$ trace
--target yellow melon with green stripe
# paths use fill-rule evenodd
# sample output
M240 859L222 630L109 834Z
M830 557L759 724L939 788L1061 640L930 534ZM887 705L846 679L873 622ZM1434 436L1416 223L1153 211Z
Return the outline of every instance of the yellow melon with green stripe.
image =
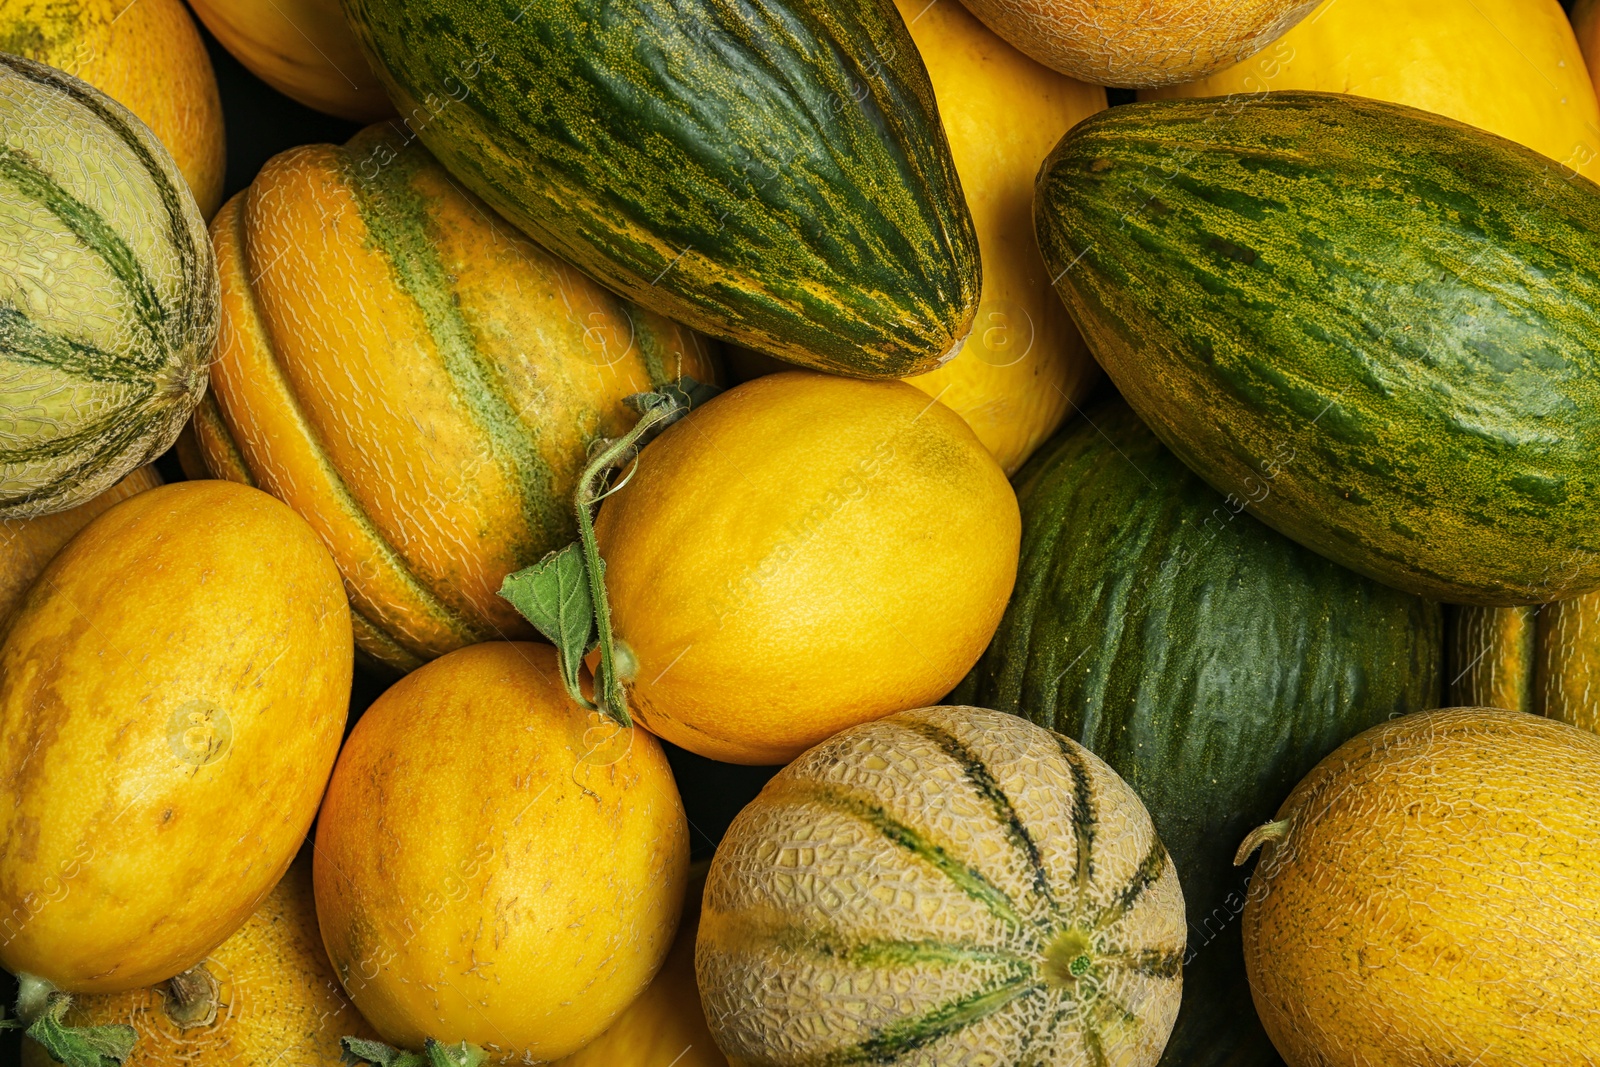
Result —
M206 363L217 328L217 280L204 222L172 157L146 126L125 108L80 80L38 63L0 52L0 519L23 519L67 510L100 495L136 468L170 447L206 387Z
M1600 593L1590 593L1553 603L1519 607L1456 606L1447 610L1448 691L1445 700L1449 706L1492 707L1541 715L1594 731L1600 731Z
M697 942L697 975L712 1033L734 1067L987 1064L997 1067L1144 1067L1157 1062L1178 1012L1186 928L1178 875L1137 796L1106 764L1074 741L1014 716L971 707L937 707L904 712L836 734L782 770L732 824L712 863Z
M456 183L425 149L392 127L375 125L343 145L302 146L271 159L251 186L224 206L212 227L222 281L223 320L210 402L195 413L195 436L211 473L258 485L296 508L326 540L344 574L363 651L402 671L458 647L494 638L532 635L510 605L496 596L502 579L576 537L570 498L590 441L624 432L636 418L622 399L685 375L715 381L715 356L697 334L618 299L527 240Z

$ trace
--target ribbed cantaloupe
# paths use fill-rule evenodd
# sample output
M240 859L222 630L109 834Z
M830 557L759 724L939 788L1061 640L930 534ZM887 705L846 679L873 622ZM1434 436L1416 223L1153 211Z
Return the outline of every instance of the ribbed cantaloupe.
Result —
M734 821L712 862L697 947L697 972L711 1030L735 1067L989 1064L998 1067L1148 1066L1157 1062L1178 1010L1186 930L1178 875L1137 796L1109 767L1075 742L1019 718L979 708L939 707L909 711L841 732L786 767Z
M210 218L221 203L226 163L223 115L217 83L204 45L182 0L0 0L0 50L43 62L84 80L128 108L150 128L173 156L205 218Z
M217 326L217 277L201 214L170 154L130 111L85 83L34 61L0 53L0 293L0 518L35 517L86 503L171 446L207 384L207 366Z
M1588 1067L1596 1062L1600 1029L1600 848L1600 736L1543 718L1499 709L1458 708L1405 716L1358 735L1319 764L1280 808L1277 821L1255 831L1240 850L1241 859L1260 843L1262 852L1243 914L1245 954L1257 1010L1289 1067Z
M1077 122L1107 106L1104 89L1060 75L1025 56L995 35L958 3L895 0L927 68L978 240L983 264L981 297L973 330L958 355L936 371L905 380L960 413L1007 473L1015 471L1099 380L1099 369L1052 288L1032 227L1033 182L1041 163L1062 135Z
M1592 179L1600 178L1600 110L1573 32L1557 0L1329 0L1261 54L1198 81L1142 93L1141 98L1236 96L1230 110L1267 91L1298 90L1341 92L1413 106L1455 118L1523 144Z
M0 807L0 965L75 992L113 992L150 986L187 970L234 933L281 878L311 826L342 735L352 679L350 619L336 569L316 534L290 510L262 492L225 482L201 480L141 492L98 517L53 559L15 616L0 652L0 786L9 802Z
M206 464L214 474L259 485L299 511L326 540L345 577L361 649L390 666L403 670L468 643L532 633L497 592L503 578L577 536L571 497L591 441L624 432L637 418L622 399L685 375L714 382L716 359L693 332L625 303L535 246L468 193L418 144L391 127L375 125L342 146L316 145L293 149L270 160L250 188L224 206L213 227L223 284L223 321L210 397L193 422Z
M121 993L77 996L64 1019L70 1026L130 1025L138 1035L137 1042L122 1067L342 1067L339 1039L346 1035L369 1038L376 1036L341 992L321 944L313 899L310 854L304 851L251 917L184 979L184 989L193 991L187 1003L179 1002L170 983ZM55 1061L35 1042L23 1042L23 1067L50 1067Z

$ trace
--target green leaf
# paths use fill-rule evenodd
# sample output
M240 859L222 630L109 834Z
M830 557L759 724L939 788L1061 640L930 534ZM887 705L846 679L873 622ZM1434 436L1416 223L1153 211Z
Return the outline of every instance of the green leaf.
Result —
M430 1037L425 1044L429 1067L479 1067L487 1061L487 1055L480 1047L463 1042L452 1046L445 1046Z
M138 1037L133 1027L121 1024L92 1027L69 1027L64 1022L64 1016L71 1002L70 994L53 991L47 998L44 1009L26 1030L27 1036L39 1044L59 1063L72 1067L119 1067L131 1052Z
M498 594L510 602L557 650L562 680L569 694L582 706L593 709L593 705L582 693L579 679L583 658L592 647L595 622L589 582L580 545L573 543L560 550L549 553L538 563L507 576Z
M456 1045L444 1045L432 1038L426 1039L423 1054L399 1049L379 1042L346 1036L341 1039L342 1061L347 1064L368 1064L374 1067L479 1067L487 1062L487 1054L478 1046L463 1042Z
M341 1061L347 1064L369 1064L375 1067L429 1067L429 1061L417 1053L394 1048L380 1042L346 1036L339 1040L343 1051Z

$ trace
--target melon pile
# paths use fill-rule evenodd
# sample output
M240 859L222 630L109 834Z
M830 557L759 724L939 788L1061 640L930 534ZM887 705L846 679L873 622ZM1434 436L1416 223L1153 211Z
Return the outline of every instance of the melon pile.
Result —
M1547 0L751 0L533 0L509 7L450 0L0 1L0 795L0 964L16 981L3 1035L31 1067L457 1067L538 1062L580 1067L1587 1067L1600 1051L1600 97L1600 3Z

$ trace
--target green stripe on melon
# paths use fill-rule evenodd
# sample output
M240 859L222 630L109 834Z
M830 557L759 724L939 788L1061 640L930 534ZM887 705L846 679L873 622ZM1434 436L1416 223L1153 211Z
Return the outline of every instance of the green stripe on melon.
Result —
M1254 1013L1243 963L1239 921L1247 879L1232 863L1238 840L1266 820L1316 762L1354 734L1397 715L1438 706L1442 682L1443 624L1439 606L1360 576L1270 530L1206 484L1168 451L1123 401L1113 400L1090 407L1039 452L1017 477L1023 536L1017 585L990 648L951 698L1014 712L1075 739L1107 762L1141 797L1181 876L1189 919L1184 1002L1162 1063L1170 1067L1262 1067L1279 1062Z
M1008 714L956 706L907 712L845 731L804 754L775 778L733 823L712 864L697 943L697 972L709 1022L721 1048L735 1064L831 1067L848 1064L933 1065L972 1062L1018 1067L1153 1065L1177 1012L1184 942L1182 902L1176 871L1137 797L1104 763L1075 743Z
M803 365L868 377L902 377L933 369L964 337L975 313L981 282L977 243L925 70L901 19L889 0L770 0L760 5L701 0L665 4L584 0L344 0L345 13L403 117L454 174L535 240L629 300L702 331Z
M26 517L70 508L106 490L133 469L169 448L207 384L206 368L217 327L217 280L211 246L197 208L168 152L133 114L81 81L32 61L0 54L0 479L0 517Z
M1270 92L1255 100L1162 101L1115 108L1082 122L1060 142L1041 170L1035 204L1040 243L1060 293L1091 349L1133 408L1192 469L1276 529L1340 563L1406 591L1446 601L1502 605L1549 601L1600 588L1600 244L1600 188L1529 149L1451 120L1403 106L1333 94Z
M385 603L368 595L367 581L344 578L351 597L354 632L360 649L379 662L405 671L456 647L488 640L494 635L474 622L459 606L447 602L420 579L399 551L389 543L328 457L324 443L308 417L273 348L271 331L261 326L257 334L271 355L257 371L259 389L271 389L275 401L293 424L314 466L297 474L315 479L322 491L337 504L339 515L347 521L373 576L404 598L404 606L424 617L446 634L446 642L431 642L411 630L397 612L384 610ZM205 421L204 431L212 446L213 462L224 468L211 470L212 475L250 484L281 497L284 489L274 468L251 469L226 416L209 396L198 407L196 422ZM242 201L234 199L219 212L215 225L230 228L241 245L245 242ZM263 321L253 288L243 276L244 262L233 261L241 276L229 278L230 288L247 301L253 322ZM329 515L305 516L320 535L331 542Z

